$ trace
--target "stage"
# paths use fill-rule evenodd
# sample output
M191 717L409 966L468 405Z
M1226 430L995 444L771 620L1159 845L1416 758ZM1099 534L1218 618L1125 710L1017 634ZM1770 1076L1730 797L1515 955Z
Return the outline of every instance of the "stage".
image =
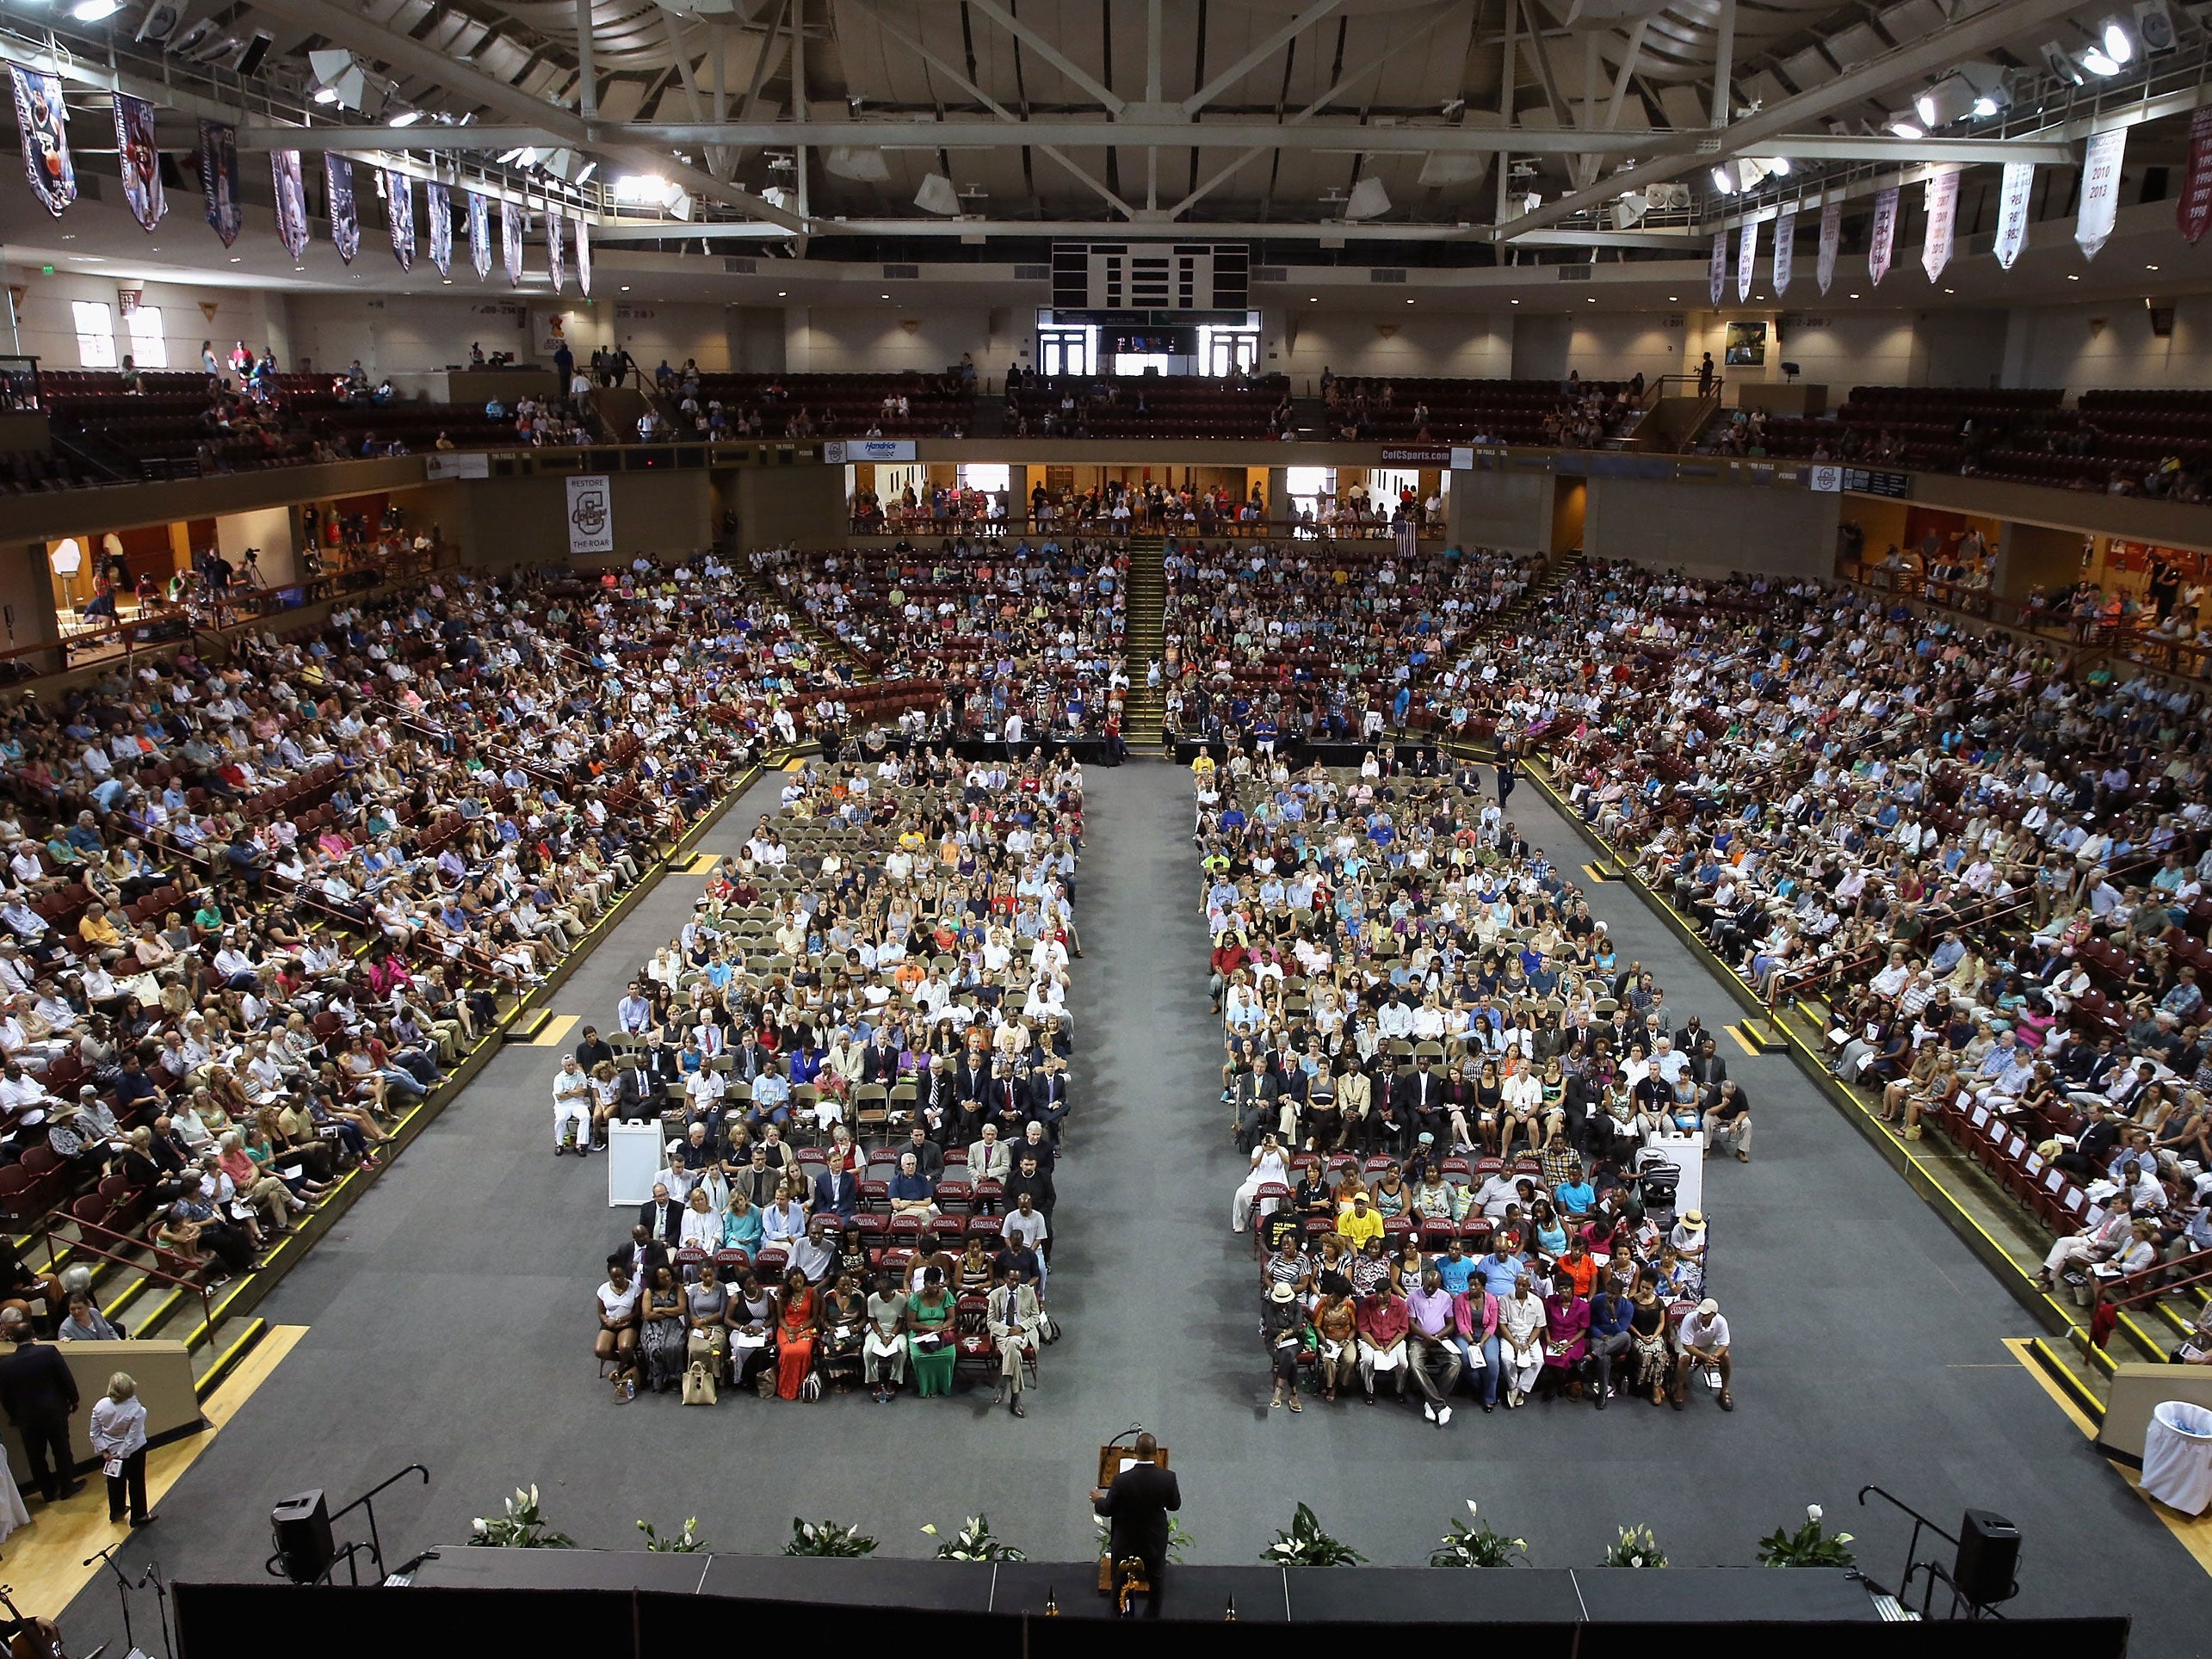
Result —
M180 1651L191 1659L234 1653L239 1629L288 1630L315 1639L342 1630L350 1648L405 1644L430 1652L489 1638L510 1650L659 1656L709 1631L746 1627L763 1633L827 1617L841 1645L951 1638L969 1656L1084 1654L1125 1641L1090 1562L979 1563L442 1546L383 1588L295 1587L277 1582L177 1586ZM2124 1654L2126 1619L1893 1623L1865 1582L1846 1570L1759 1569L1292 1569L1193 1565L1170 1568L1159 1625L1208 1625L1209 1659L1279 1651L1279 1626L1301 1625L1374 1631L1392 1643L1464 1640L1467 1625L1511 1641L1521 1659L1587 1659L1690 1647L1710 1652L1767 1651L1826 1628L1875 1650L1970 1659L2044 1641L2079 1659Z

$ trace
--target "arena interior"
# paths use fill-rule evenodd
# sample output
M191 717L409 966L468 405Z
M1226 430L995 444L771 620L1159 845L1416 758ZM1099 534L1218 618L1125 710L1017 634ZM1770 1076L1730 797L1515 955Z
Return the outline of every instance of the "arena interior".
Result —
M2212 742L2211 11L2175 0L0 0L24 175L0 182L0 1220L7 1632L73 1654L299 1637L460 1640L444 1608L568 1608L573 1646L644 1651L647 1623L705 1594L850 1621L941 1612L1003 1647L1010 1613L1327 1622L1366 1637L1489 1623L1648 1649L1664 1625L1865 1623L1861 1637L2203 1652L2212 1557Z

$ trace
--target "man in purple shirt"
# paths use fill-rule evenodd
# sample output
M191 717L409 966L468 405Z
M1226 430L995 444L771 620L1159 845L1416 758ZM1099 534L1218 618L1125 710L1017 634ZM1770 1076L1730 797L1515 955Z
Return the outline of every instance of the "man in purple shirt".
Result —
M1449 1339L1453 1334L1454 1298L1443 1286L1440 1271L1433 1264L1424 1270L1420 1286L1406 1298L1408 1321L1408 1363L1412 1379L1424 1395L1424 1416L1441 1428L1448 1425L1453 1414L1448 1401L1458 1382L1462 1366L1461 1357ZM1441 1381L1430 1376L1431 1365L1442 1366Z

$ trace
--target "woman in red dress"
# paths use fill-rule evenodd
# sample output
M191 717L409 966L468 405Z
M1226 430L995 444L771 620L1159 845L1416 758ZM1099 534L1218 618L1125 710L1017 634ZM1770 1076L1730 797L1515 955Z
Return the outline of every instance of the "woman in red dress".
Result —
M778 1312L776 1329L778 1395L788 1401L799 1399L802 1384L812 1371L819 1322L819 1295L799 1268L793 1267L787 1275Z

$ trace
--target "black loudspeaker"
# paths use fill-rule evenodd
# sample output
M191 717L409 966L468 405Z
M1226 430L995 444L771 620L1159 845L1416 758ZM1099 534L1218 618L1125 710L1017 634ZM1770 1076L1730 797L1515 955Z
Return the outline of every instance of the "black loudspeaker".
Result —
M1963 1518L1953 1574L1956 1588L1967 1600L1979 1607L1992 1607L2010 1598L2017 1593L2016 1571L2022 1535L2011 1521L1990 1511L1968 1510Z
M324 1491L316 1489L283 1500L272 1509L271 1518L276 1555L286 1576L295 1584L312 1583L330 1569L336 1553Z

